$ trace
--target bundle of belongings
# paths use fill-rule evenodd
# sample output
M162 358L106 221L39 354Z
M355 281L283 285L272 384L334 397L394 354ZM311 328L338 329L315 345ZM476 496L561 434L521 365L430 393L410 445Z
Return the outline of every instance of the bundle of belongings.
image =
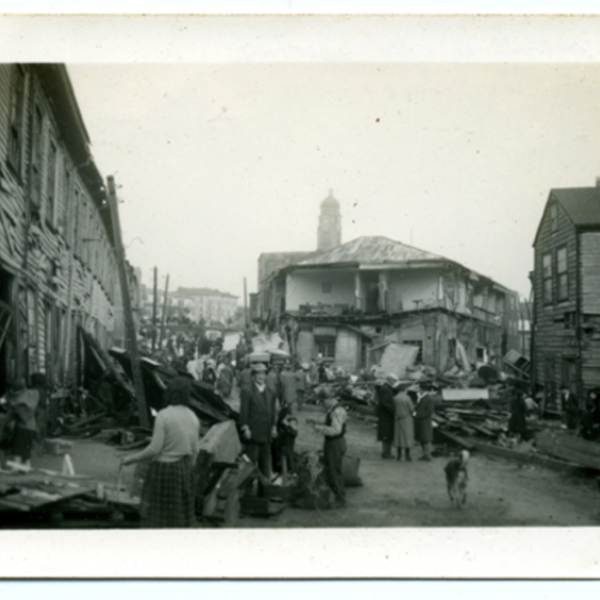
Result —
M322 451L307 451L296 455L296 471L297 479L293 507L317 510L331 508L334 500L333 494L327 482L324 470ZM342 467L342 473L346 487L358 487L364 485L358 474L360 459L348 456L344 456Z

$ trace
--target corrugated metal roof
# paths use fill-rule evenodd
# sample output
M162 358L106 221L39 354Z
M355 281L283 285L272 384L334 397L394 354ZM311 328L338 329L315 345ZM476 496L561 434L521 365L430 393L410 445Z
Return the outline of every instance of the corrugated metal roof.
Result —
M448 260L442 256L401 243L382 236L365 236L356 239L313 257L296 263L300 266L325 265L341 263L365 264L400 263L409 261L432 260Z
M588 188L574 188L554 189L550 192L563 207L573 222L575 226L596 225L600 225L600 187L590 187Z

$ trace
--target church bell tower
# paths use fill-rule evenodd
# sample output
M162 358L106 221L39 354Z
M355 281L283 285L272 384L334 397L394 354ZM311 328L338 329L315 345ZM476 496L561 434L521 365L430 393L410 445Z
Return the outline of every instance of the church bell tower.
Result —
M333 196L332 190L330 188L328 197L322 201L319 219L317 247L317 251L325 251L341 245L341 216L339 203Z

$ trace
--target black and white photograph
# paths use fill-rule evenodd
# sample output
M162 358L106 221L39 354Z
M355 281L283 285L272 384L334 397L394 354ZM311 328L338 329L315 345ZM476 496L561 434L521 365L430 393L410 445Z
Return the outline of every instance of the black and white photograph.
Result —
M356 530L348 540L416 532L497 531L584 530L596 540L600 516L600 162L600 20L595 17L211 17L80 17L49 18L43 26L34 16L0 18L5 60L0 63L0 529L34 536L86 531L102 537L127 532L129 541L156 529L188 535L291 535Z

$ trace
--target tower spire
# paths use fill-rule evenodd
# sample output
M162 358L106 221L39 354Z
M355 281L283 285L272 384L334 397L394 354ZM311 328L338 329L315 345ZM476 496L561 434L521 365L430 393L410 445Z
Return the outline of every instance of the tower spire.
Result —
M341 244L341 215L339 202L333 196L333 189L329 187L329 195L321 203L318 230L317 250L322 251L336 247Z

